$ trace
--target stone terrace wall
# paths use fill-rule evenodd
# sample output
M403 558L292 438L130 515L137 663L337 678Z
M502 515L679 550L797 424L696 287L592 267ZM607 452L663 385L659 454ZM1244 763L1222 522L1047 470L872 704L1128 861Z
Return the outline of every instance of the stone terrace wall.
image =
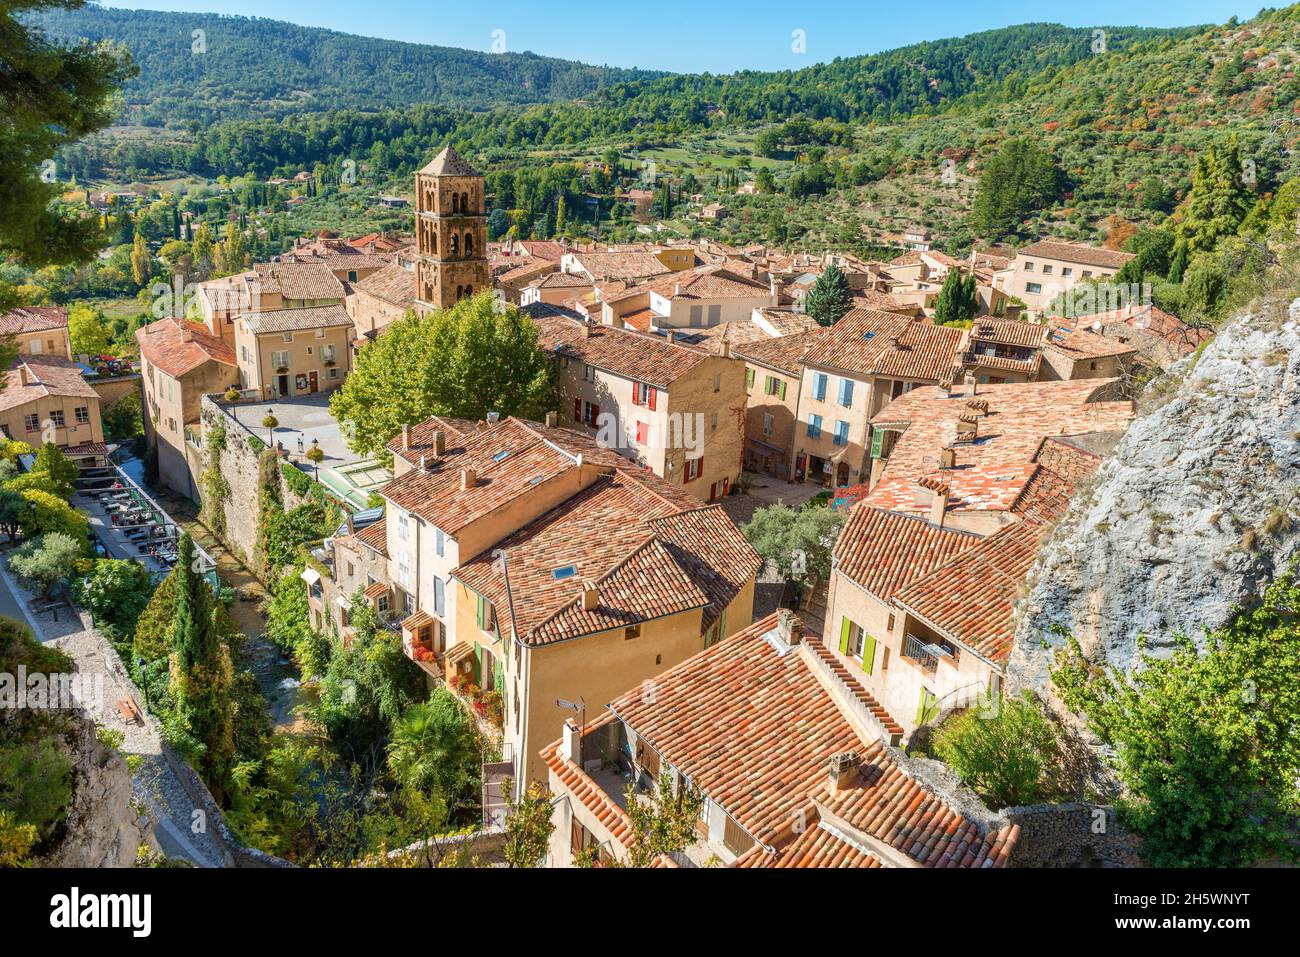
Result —
M200 415L205 438L216 426L224 427L226 435L225 446L220 455L219 471L230 489L224 505L224 529L209 528L250 570L255 568L254 559L259 538L259 462L261 451L253 443L253 434L218 406L211 396L203 396ZM208 457L206 437L202 456L206 466ZM204 494L200 473L200 494Z
M1120 825L1113 807L1078 803L1007 808L1001 813L1009 823L1020 825L1020 837L1009 861L1012 867L1141 867L1140 840Z

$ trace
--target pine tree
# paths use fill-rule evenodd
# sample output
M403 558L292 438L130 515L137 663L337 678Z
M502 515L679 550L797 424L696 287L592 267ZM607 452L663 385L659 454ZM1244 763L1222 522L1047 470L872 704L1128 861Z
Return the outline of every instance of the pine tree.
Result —
M1175 229L1177 246L1176 259L1182 267L1196 253L1212 251L1221 239L1235 234L1253 205L1254 198L1250 189L1243 180L1243 166L1236 137L1234 134L1221 149L1212 145L1198 158L1191 189L1185 204L1185 216Z
M169 633L171 652L170 689L176 704L176 720L194 754L195 763L216 799L221 802L228 788L234 753L233 709L231 697L233 671L229 652L219 634L215 623L213 595L207 582L199 572L196 552L190 536L182 534L178 544L176 566L172 573L175 596L174 614Z
M843 273L835 263L831 263L821 274L806 297L806 312L822 326L832 326L842 318L852 307L852 293L846 278Z

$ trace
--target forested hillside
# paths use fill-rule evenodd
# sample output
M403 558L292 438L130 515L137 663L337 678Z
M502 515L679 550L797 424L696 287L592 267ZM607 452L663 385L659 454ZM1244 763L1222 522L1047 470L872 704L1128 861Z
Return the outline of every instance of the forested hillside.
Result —
M90 5L78 10L54 10L29 18L55 39L105 39L123 42L140 68L140 75L126 85L124 119L148 125L207 124L220 119L265 117L351 108L369 110L426 102L473 108L569 99L588 95L607 84L658 75L648 72L591 66L527 53L493 53L368 38L263 18L114 9Z

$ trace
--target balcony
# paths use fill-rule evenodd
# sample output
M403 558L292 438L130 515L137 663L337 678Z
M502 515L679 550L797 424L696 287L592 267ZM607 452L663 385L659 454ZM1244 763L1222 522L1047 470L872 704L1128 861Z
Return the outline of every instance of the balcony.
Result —
M959 662L959 655L956 649L944 642L928 642L924 639L909 633L905 638L901 656L911 661L925 673L933 673L937 668L939 660L943 659L955 667Z

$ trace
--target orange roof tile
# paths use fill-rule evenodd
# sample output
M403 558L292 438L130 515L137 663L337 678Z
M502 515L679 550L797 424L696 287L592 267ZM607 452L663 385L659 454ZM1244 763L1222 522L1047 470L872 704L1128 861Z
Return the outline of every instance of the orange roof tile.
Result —
M843 370L859 377L887 376L905 379L939 381L952 377L964 332L960 329L934 325L922 319L854 308L833 326L804 359L806 364Z
M235 351L221 339L211 335L203 325L169 318L156 321L137 330L135 334L143 358L173 378L179 378L210 360L234 367L236 363ZM188 328L188 339L182 332L184 326Z
M523 310L533 316L539 331L539 340L542 347L558 355L572 357L612 373L668 390L673 382L709 357L707 352L671 342L657 335L599 325L591 325L552 310L536 310L530 305Z
M981 540L979 535L933 524L923 518L875 508L861 501L853 509L835 544L833 559L835 568L881 601L888 601L897 589L921 577L975 546Z

